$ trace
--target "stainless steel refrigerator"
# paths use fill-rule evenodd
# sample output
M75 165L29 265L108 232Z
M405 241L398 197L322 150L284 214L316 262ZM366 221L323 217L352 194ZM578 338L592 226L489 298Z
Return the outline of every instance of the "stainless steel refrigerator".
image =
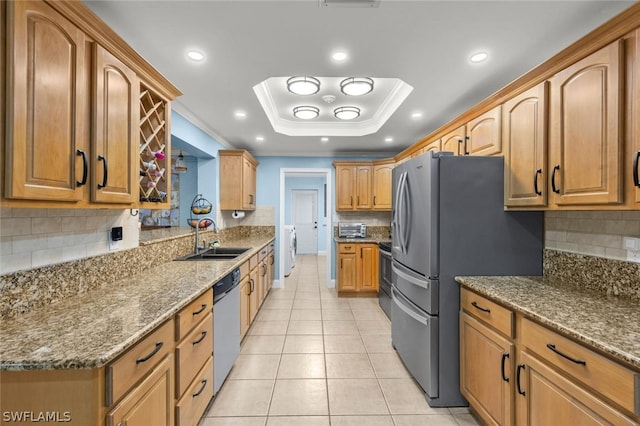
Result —
M392 259L392 300L391 315L393 344L405 365L424 391L429 404L434 407L463 406L467 403L459 391L459 287L453 277L460 275L542 275L543 217L542 212L505 212L503 205L503 157L454 156L449 153L435 153L429 152L397 165L393 171Z

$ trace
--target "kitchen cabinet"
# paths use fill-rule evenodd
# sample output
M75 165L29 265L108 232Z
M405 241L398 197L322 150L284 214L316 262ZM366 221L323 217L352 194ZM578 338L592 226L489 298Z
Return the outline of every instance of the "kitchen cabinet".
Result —
M506 102L503 107L503 129L502 133L504 150L505 166L504 193L505 205L509 207L532 206L546 206L548 193L547 144L548 82L543 82Z
M251 322L249 304L250 306L251 290L251 286L248 275L241 278L240 287L240 335L241 339L245 336L250 326Z
M464 155L473 155L484 156L497 155L502 152L501 127L501 106L497 106L474 119L470 121L466 124L466 136L463 144L464 150Z
M640 70L640 29L632 32L625 41L626 45L629 46L630 56L627 66L630 70L627 74L632 76L630 90L630 96L627 97L627 113L626 118L630 116L629 123L628 145L630 149L625 159L626 177L626 183L630 182L633 184L629 202L632 208L637 208L640 204L640 114L632 112L640 110L640 72L634 72L634 70Z
M370 210L372 207L372 166L370 162L333 162L336 169L336 210Z
M268 257L268 247L266 246L259 251L258 256L258 286L259 290L258 295L258 305L261 306L265 299L270 289L268 262L267 255Z
M464 155L465 151L463 145L465 140L466 134L466 128L464 125L450 132L441 138L441 151L453 152L455 156L456 155Z
M373 191L372 210L390 211L392 206L392 172L394 165L393 159L388 160L373 161L373 172L372 170L373 179L372 183L373 187Z
M269 248L267 261L268 273L267 275L268 279L268 286L269 290L270 290L272 286L275 279L275 260L274 245L270 244Z
M219 150L220 172L220 210L255 210L256 206L256 174L259 163L247 150Z
M613 204L622 203L621 163L623 150L622 107L624 82L623 53L623 40L618 40L557 73L551 80L550 105L549 166L551 188L550 203L559 206Z
M377 244L367 243L339 243L338 248L338 291L340 295L349 294L358 294L377 293L378 289L378 251Z

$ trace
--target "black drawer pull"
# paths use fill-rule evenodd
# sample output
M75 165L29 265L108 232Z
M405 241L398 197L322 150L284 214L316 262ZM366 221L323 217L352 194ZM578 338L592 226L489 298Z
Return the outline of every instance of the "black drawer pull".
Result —
M193 396L194 398L200 395L204 390L207 384L207 379L202 379L201 381L202 385L200 389L196 392L192 394L192 398Z
M479 310L490 314L491 310L487 308L484 308L480 306L474 301L472 301L471 304L474 307Z
M507 377L506 376L505 371L505 367L506 361L510 356L511 355L507 352L502 354L501 365L501 373L503 381L508 382L509 382L509 378Z
M163 346L163 342L157 342L153 351L148 355L142 358L140 358L136 359L136 364L139 364L147 361L153 357L156 353L158 353Z
M561 356L566 359L578 364L586 366L586 361L577 359L563 353L556 348L555 344L550 343L546 345L548 349Z
M552 190L555 193L560 193L560 189L557 188L555 180L556 174L557 171L560 170L560 166L559 165L555 165L553 169L551 180Z
M640 159L640 151L637 151L634 158L633 167L633 178L634 184L636 187L640 187L640 183L639 172L638 168Z
M87 157L85 152L79 149L77 149L76 154L80 156L82 156L83 166L83 171L82 178L81 180L76 182L76 185L79 186L85 185L87 181L88 169L88 162Z
M543 194L542 193L539 189L538 184L538 176L542 174L542 169L537 169L534 176L534 188L535 194L539 196Z
M525 364L519 364L517 367L516 381L517 391L519 394L525 396L526 394L524 390L523 391L520 385L521 371L525 369Z
M98 189L103 188L107 186L108 174L108 167L107 158L101 155L98 156L98 161L103 161L103 180L101 184L98 184Z
M193 316L197 315L201 313L207 308L207 304L202 304L201 307L202 308L198 310L193 312L192 314Z
M194 345L198 344L204 340L207 334L206 330L201 332L201 337L197 340L192 342L193 346Z

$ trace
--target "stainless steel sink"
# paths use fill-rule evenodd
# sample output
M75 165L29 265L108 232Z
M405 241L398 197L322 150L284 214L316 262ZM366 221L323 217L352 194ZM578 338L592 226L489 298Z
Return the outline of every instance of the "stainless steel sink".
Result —
M207 260L232 260L238 257L244 253L249 250L249 248L237 247L218 247L214 248L208 249L197 254L192 254L184 256L174 259L174 260L179 261L183 261L190 260L188 261Z

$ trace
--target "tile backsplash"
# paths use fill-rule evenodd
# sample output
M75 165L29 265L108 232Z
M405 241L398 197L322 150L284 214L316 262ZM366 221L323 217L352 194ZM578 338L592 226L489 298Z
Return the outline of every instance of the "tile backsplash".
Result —
M640 211L546 211L545 216L545 248L618 260L627 260L627 252L624 246L624 237L640 237Z
M130 210L90 209L26 209L2 208L0 212L0 274L6 274L18 271L95 256L115 251L130 249L138 246L139 236L138 217L131 215ZM110 250L109 235L111 228L117 226L123 226L123 239L114 250Z
M390 226L391 220L391 212L384 211L380 212L362 212L354 211L352 212L344 211L334 212L333 221L336 226L338 222L361 222L371 226Z

